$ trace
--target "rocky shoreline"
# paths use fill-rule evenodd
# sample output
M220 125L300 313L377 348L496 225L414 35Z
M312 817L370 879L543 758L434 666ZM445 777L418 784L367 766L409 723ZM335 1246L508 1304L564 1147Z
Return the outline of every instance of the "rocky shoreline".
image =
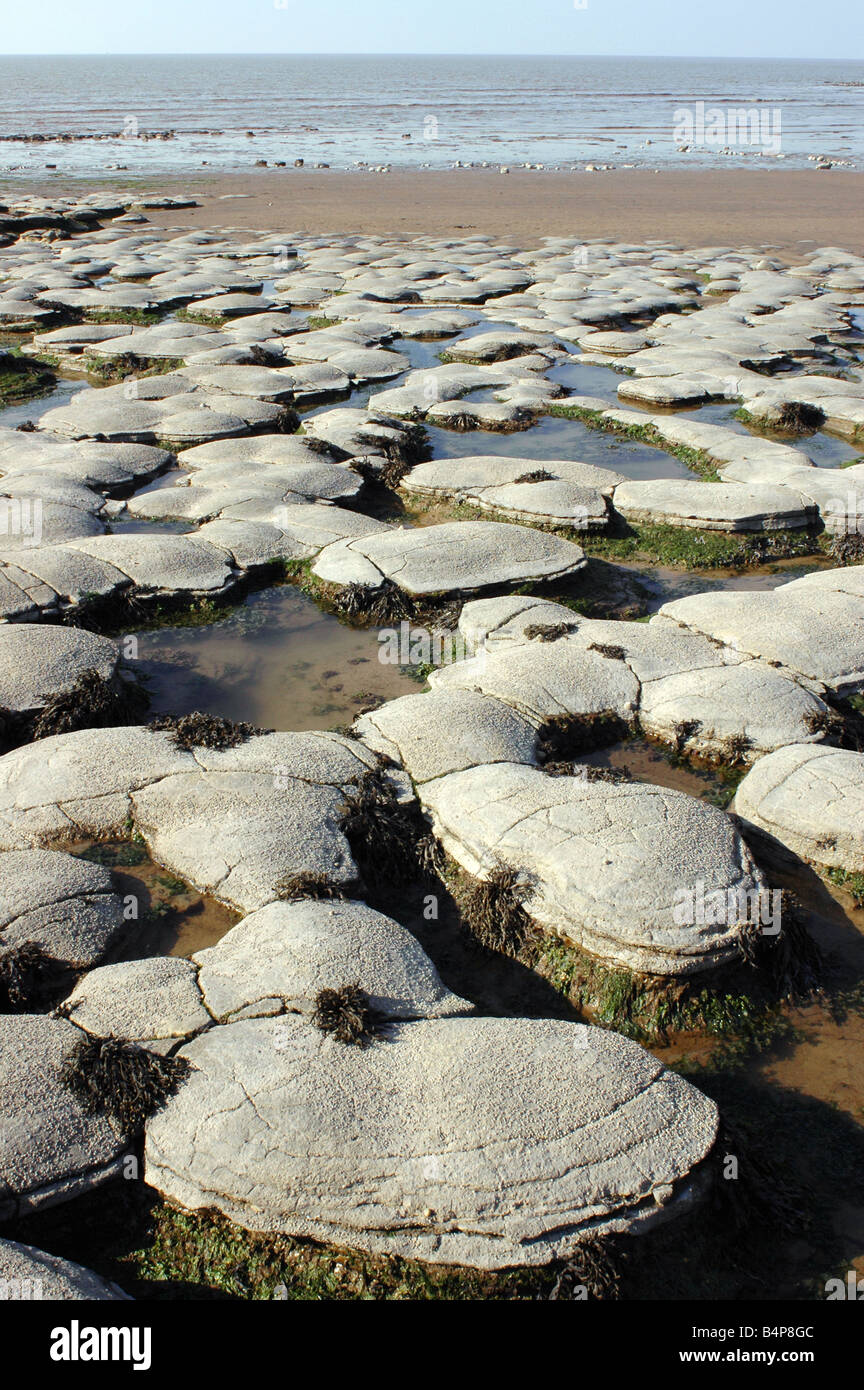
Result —
M19 1224L118 1181L132 1159L143 1183L187 1212L218 1211L243 1229L479 1272L543 1266L689 1218L715 1193L722 1118L713 1097L587 1008L559 1016L484 1011L449 980L398 911L399 895L436 907L451 895L479 948L522 963L554 951L653 1000L668 1019L738 1000L741 979L770 1010L812 998L821 985L807 915L790 905L767 922L784 870L864 875L864 565L859 517L864 511L864 259L834 246L814 249L789 266L756 249L548 239L534 251L485 237L424 239L155 229L144 215L195 201L153 194L117 206L93 197L6 209L0 264L0 325L24 357L68 374L76 389L0 433L0 1130L0 1265L5 1279L41 1267L60 1297L123 1297L115 1286L14 1239ZM267 731L185 711L150 724L127 633L165 605L229 602L251 584L293 582L351 623L447 627L461 659L428 663L428 689L381 704L338 732ZM586 614L571 594L597 585L595 548L650 527L667 528L691 559L716 536L753 545L792 536L813 571L762 591L707 588L659 605L648 621ZM187 956L134 955L139 921L113 867L82 856L80 845L133 845L166 875L237 916L220 940ZM680 758L737 770L730 809L629 775L597 772L585 755L638 734ZM612 399L564 384L573 370L610 385ZM579 458L576 430L604 451L602 464ZM633 478L622 440L646 448Z

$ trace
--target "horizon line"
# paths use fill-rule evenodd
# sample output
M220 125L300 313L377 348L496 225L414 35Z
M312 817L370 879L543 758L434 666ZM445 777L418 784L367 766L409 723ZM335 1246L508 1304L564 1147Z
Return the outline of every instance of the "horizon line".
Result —
M144 57L196 57L275 58L279 57L362 58L410 57L415 58L531 58L569 59L604 58L619 60L636 59L663 59L667 61L747 62L864 63L864 57L805 57L800 55L778 54L766 55L716 54L612 53L456 52L419 52L406 50L349 52L274 50L249 52L232 50L202 51L140 51L127 52L19 52L2 54L0 58L34 57L117 58Z

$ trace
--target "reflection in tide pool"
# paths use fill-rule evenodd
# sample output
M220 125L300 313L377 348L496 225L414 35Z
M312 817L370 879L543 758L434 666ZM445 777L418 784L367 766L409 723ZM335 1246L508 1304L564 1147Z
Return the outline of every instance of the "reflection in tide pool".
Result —
M168 627L139 634L137 671L146 678L154 713L185 713L197 710L280 730L326 729L351 722L370 703L419 691L420 685L397 666L380 662L377 629L353 629L318 609L314 602L295 588L287 586L256 592L215 622L200 627Z
M493 455L544 460L576 460L615 471L630 479L673 478L693 479L695 475L683 462L659 449L628 439L593 430L580 421L556 416L544 416L530 429L509 433L475 431L462 433L426 426L434 458L468 457L474 455Z

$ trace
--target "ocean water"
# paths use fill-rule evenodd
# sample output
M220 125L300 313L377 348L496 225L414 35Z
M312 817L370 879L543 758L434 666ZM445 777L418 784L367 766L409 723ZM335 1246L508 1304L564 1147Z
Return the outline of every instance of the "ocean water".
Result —
M93 175L123 165L131 174L242 171L260 159L353 168L357 162L447 168L459 161L570 167L588 162L638 167L746 166L783 159L788 167L808 167L808 156L825 155L864 168L864 61L826 61L552 57L240 56L0 57L0 176L44 176L46 163L55 165L59 174ZM29 143L9 136L115 134L119 139ZM171 139L142 139L153 131L172 131ZM751 112L744 123L734 112Z

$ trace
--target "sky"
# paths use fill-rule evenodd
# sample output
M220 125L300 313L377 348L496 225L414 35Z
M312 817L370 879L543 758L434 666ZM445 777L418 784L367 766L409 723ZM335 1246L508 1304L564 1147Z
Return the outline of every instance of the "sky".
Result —
M210 0L6 0L1 30L3 54L202 53L397 53L611 55L826 58L864 59L864 4L856 0L726 0L566 0Z

